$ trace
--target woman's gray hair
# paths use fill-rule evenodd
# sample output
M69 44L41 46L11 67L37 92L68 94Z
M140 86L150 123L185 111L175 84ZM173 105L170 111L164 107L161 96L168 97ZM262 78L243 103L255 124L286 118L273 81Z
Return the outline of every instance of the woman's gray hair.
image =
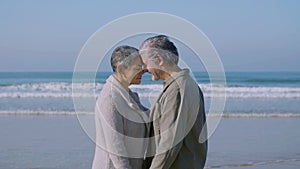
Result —
M138 49L135 48L130 46L124 45L125 46L120 46L115 49L112 53L111 60L111 66L113 70L113 72L115 72L118 65L121 65L126 68L130 67L135 59L140 56L139 53Z
M163 35L159 35L157 36L151 37L147 39L141 44L140 49L141 52L147 52L147 55L149 59L156 60L158 55L162 56L166 61L166 63L170 65L175 64L177 65L178 64L179 56L176 46L171 42L167 36Z

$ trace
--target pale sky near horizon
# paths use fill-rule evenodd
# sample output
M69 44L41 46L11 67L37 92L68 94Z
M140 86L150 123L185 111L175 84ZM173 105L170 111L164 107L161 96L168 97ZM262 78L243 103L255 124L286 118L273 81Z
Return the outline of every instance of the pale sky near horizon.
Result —
M22 1L12 0L1 0L0 5L0 72L33 71L72 71L77 57L84 44L93 33L106 24L122 16L139 12L160 12L167 13L181 17L191 22L204 32L214 45L217 50L224 65L225 71L300 71L300 1L292 0L287 1L271 0L262 1L256 0L231 0L202 2L198 0L190 1L140 1L136 0L118 1L114 0L104 1L55 0L51 1L31 0ZM187 57L184 52L182 58ZM108 65L106 70L110 71Z

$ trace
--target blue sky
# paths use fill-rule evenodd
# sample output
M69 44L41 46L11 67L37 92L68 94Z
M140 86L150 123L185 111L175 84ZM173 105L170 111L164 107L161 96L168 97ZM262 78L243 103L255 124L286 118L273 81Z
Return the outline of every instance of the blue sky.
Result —
M31 0L22 1L6 0L1 0L0 5L0 71L72 71L77 57L83 45L92 34L102 26L113 20L126 15L138 12L160 12L169 13L189 20L206 34L217 49L226 71L300 71L300 1L294 0L285 1L269 0L262 1L258 0L248 0L206 1L161 1L157 0L151 1L130 0L124 1L111 0L107 1L99 1L55 0L51 1ZM183 52L181 57L186 57Z

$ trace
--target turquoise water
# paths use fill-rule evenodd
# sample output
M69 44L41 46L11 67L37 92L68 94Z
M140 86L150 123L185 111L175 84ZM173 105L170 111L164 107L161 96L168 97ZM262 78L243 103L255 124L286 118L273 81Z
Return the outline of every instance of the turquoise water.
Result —
M251 87L263 86L276 87L274 86L287 87L300 87L300 72L226 72L226 78L228 86L253 86ZM61 82L72 83L73 72L0 72L0 86L5 86L22 84L31 83L40 83ZM207 72L192 72L198 83L203 83L205 84L209 83L209 78ZM111 72L97 72L96 77L96 82L103 83L108 76L112 74ZM152 81L149 75L145 73L143 81L143 84L156 84L160 82ZM92 73L86 73L86 77L92 77L95 75Z

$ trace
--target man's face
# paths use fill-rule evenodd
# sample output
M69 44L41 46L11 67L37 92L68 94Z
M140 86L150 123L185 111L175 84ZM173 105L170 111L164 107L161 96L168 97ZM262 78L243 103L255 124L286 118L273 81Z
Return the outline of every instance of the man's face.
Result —
M152 60L147 57L147 53L146 52L142 52L141 55L142 59L145 69L147 69L150 74L151 74L152 80L159 80L163 79L161 78L161 74L162 72L160 68L159 70L159 65L156 64L158 63L154 63L156 62Z

